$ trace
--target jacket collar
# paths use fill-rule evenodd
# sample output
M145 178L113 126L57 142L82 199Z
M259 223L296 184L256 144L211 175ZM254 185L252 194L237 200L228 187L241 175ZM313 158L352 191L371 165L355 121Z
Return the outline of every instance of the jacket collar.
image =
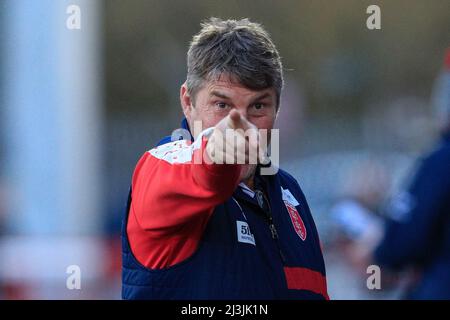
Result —
M188 123L186 118L184 116L181 122L181 128L187 130L190 134L192 143L194 140L194 139Z

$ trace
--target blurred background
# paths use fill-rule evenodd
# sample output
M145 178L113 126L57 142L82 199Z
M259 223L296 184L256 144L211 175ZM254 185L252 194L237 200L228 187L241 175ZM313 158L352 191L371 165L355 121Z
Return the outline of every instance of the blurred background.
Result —
M330 297L336 299L396 299L402 296L402 278L382 290L367 290L365 268L351 262L357 248L348 244L354 240L370 247L378 236L383 204L407 182L418 156L432 147L437 135L432 100L439 77L444 71L444 55L450 44L450 2L446 0L424 1L420 0L262 1L230 1L64 0L0 0L0 299L120 299L120 225L133 169L140 156L180 125L182 114L179 102L179 87L185 81L186 69L185 55L191 38L199 30L201 21L212 16L223 18L249 18L264 25L277 45L283 59L286 81L279 118L281 167L292 173L303 187L319 229L326 262ZM368 30L366 8L373 3L381 7L381 30ZM67 267L77 265L81 271L81 290L67 290ZM70 5L78 6L81 16L80 29L68 29L67 22L73 12L67 10Z

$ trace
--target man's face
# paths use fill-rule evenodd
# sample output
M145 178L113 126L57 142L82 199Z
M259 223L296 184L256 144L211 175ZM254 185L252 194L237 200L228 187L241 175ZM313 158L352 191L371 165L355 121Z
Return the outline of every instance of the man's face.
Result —
M275 121L277 112L276 107L276 96L275 89L271 88L256 91L249 89L234 81L230 81L230 78L223 76L217 80L208 82L196 93L195 100L189 97L185 83L181 88L181 100L184 113L192 129L195 121L201 121L203 129L215 126L221 120L233 109L237 110L238 112L259 129L272 129Z
M195 99L192 99L187 92L186 83L181 87L180 96L184 113L191 129L194 128L194 122L201 121L202 125L202 130L214 126L227 115L233 108L259 129L266 129L269 135L267 141L270 142L270 131L273 127L277 115L276 96L275 89L271 88L256 91L247 88L235 81L230 81L230 78L223 76L217 80L206 83L196 94ZM256 165L244 165L241 174L241 181L245 181L253 176Z

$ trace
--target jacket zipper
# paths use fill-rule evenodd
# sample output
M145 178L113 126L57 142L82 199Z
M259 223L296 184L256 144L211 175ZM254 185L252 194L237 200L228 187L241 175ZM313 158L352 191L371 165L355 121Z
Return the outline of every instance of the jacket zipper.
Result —
M265 196L263 192L259 190L256 190L256 195L258 203L265 214L267 219L272 238L276 243L279 253L281 259L284 265L286 262L286 260L284 255L279 244L279 238L277 230L273 222L273 220L271 206L268 200ZM264 199L267 204L268 208L268 211L263 209L262 201L264 201Z

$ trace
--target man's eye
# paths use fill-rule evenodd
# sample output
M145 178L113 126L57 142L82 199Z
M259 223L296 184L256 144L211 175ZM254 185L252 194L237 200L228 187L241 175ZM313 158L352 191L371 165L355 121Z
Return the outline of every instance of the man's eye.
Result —
M263 109L265 105L261 103L257 103L253 106L256 110L260 110Z
M227 108L228 106L226 103L222 102L217 102L216 105L218 108L223 109Z

